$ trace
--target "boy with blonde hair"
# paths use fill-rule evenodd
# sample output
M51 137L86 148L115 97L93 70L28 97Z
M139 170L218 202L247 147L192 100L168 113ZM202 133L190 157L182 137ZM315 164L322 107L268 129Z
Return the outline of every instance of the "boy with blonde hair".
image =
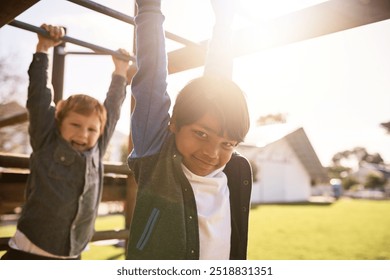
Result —
M81 254L90 240L94 232L94 225L102 192L103 172L102 159L119 118L121 106L125 98L126 76L129 61L123 61L113 57L115 68L109 90L104 104L89 96L81 94L73 95L66 100L60 101L56 107L52 104L52 90L49 85L48 74L48 53L49 49L59 44L61 39L64 35L64 29L58 26L43 24L42 28L49 32L51 39L38 35L38 42L29 71L30 82L28 92L27 108L29 113L30 123L29 128L30 140L33 151L30 158L30 174L27 182L26 195L26 201L17 225L17 230L9 243L10 248L1 259L80 259ZM121 54L129 54L124 50L120 49Z

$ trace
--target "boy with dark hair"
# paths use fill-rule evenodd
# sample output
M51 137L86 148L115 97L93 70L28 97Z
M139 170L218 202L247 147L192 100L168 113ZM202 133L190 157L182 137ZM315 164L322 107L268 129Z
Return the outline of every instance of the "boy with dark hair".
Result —
M137 0L138 12L136 19L137 64L138 70L132 81L132 93L136 102L131 121L131 129L134 148L128 159L129 168L134 172L138 187L137 201L131 227L127 255L127 259L246 259L247 247L248 222L251 188L251 169L247 160L235 152L235 148L244 138L249 128L248 110L243 92L230 78L231 73L230 60L224 56L227 45L217 41L229 38L225 28L232 19L232 14L227 16L222 10L233 12L227 0L212 0L216 18L216 23L205 70L205 76L191 81L182 89L177 98L171 119L169 115L170 99L167 93L167 66L163 25L164 17L161 13L161 0ZM222 45L225 49L214 50Z

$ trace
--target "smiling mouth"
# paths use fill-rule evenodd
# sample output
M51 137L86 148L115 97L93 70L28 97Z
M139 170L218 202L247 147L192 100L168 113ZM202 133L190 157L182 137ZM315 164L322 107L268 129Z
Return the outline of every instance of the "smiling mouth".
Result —
M201 165L206 166L209 168L214 168L218 165L211 162L195 157L193 158L197 160L196 161L201 163Z
M71 141L71 143L72 147L76 149L77 150L82 150L86 149L86 144L84 143L78 143L74 141Z

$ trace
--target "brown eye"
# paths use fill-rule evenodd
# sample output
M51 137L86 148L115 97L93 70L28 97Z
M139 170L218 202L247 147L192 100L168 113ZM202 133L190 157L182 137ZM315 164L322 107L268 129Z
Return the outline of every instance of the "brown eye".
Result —
M231 149L237 146L237 143L235 142L224 142L223 145L226 149Z
M207 138L207 134L205 132L201 131L197 131L199 130L193 132L198 136L202 138Z

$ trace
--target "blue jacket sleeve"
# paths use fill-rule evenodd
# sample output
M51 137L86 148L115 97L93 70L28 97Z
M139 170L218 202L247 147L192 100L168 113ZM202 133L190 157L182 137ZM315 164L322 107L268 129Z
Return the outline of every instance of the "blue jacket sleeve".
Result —
M136 25L136 43L137 65L138 70L132 81L131 87L135 102L135 107L131 119L131 131L134 148L130 156L132 158L137 158L151 155L157 153L160 149L168 133L170 99L167 93L167 57L165 47L165 39L163 27L164 17L159 8L148 7L148 9L143 9L143 7L139 7L139 12L135 19Z
M235 0L211 0L215 18L215 22L211 39L209 42L205 64L204 75L209 76L215 76L230 79L232 79L233 63L233 58L231 45L232 26L234 18L235 8Z

